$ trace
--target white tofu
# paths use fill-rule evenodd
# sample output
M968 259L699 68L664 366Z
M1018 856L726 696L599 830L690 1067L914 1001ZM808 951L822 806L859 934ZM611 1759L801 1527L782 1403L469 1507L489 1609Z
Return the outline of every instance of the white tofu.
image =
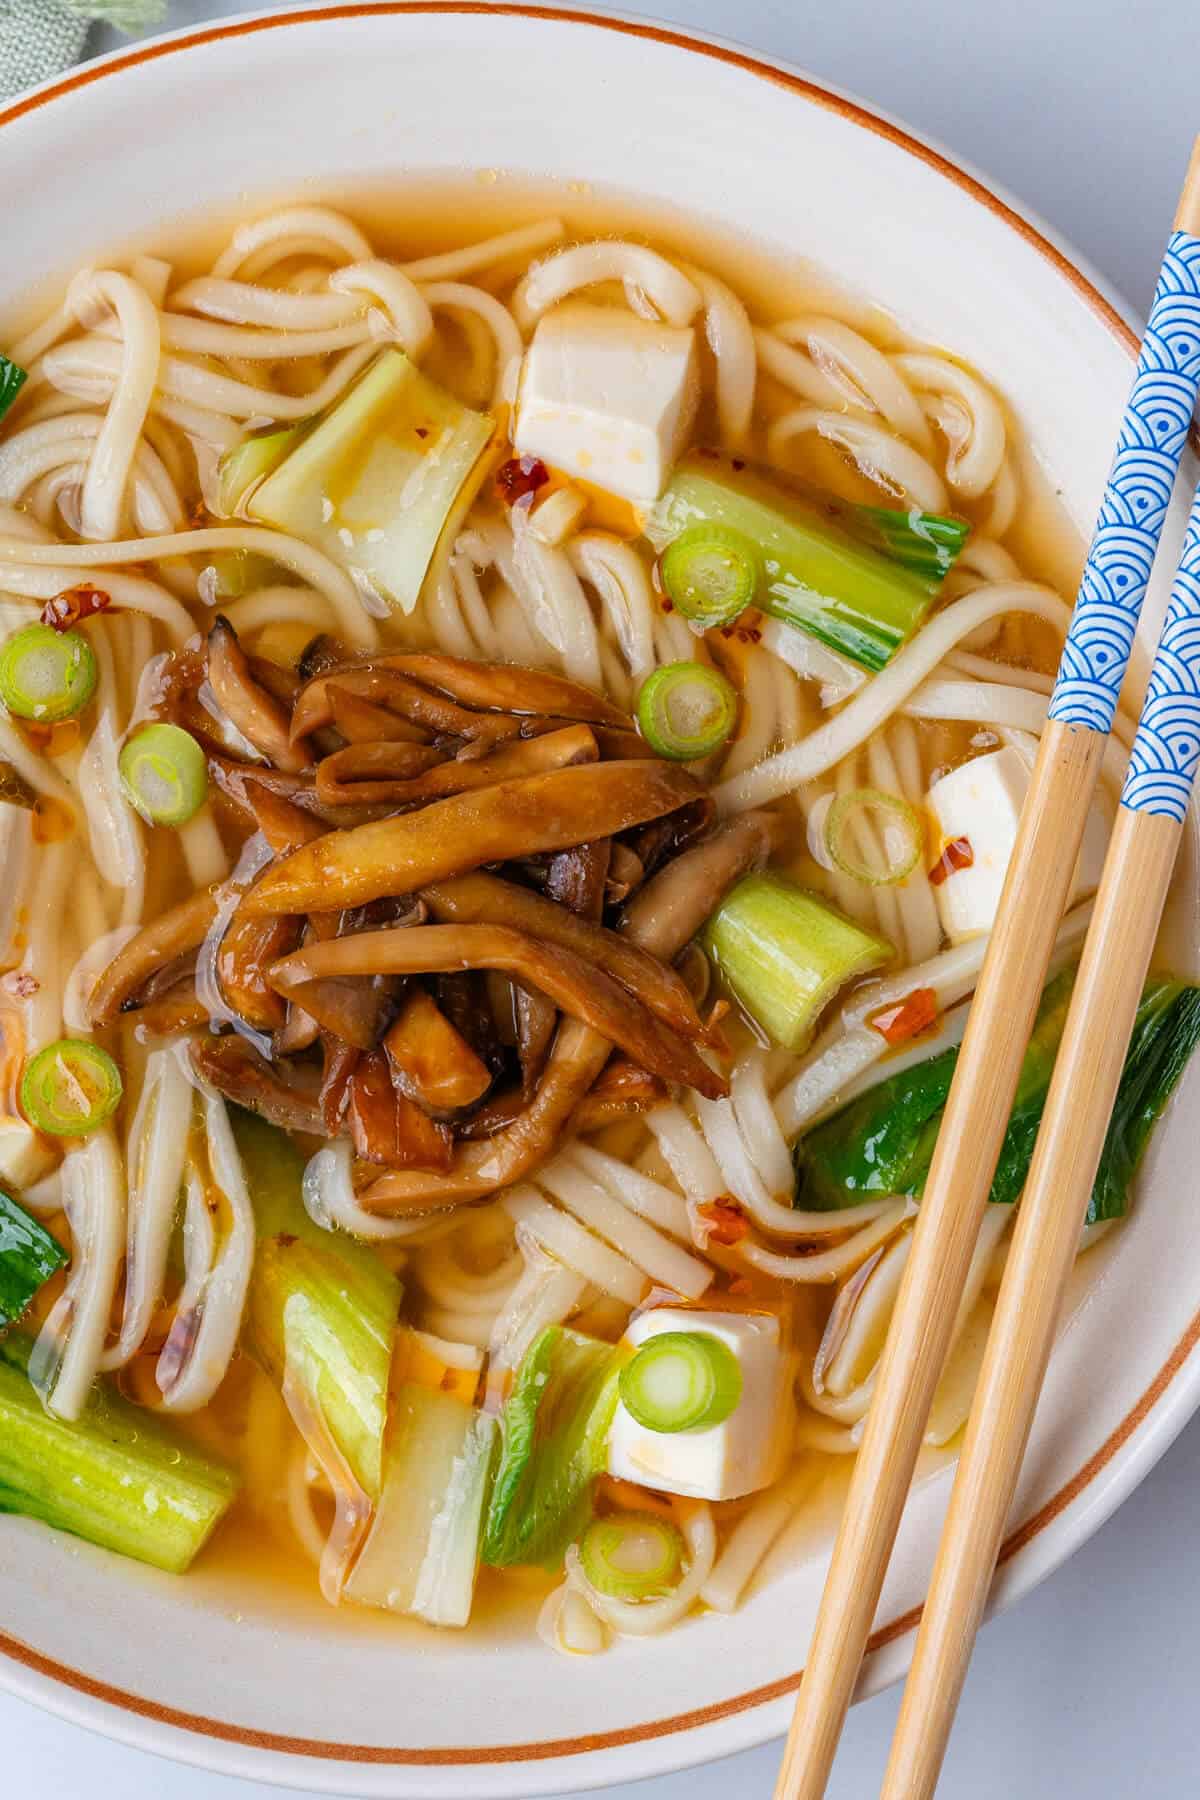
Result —
M695 332L643 319L625 310L574 301L561 304L541 319L524 359L514 439L515 449L636 503L650 504L661 495L694 417L700 389Z
M934 890L943 929L952 942L959 943L989 931L994 920L1032 771L1027 759L1011 745L967 762L931 784L926 801L937 832L935 850L939 857L948 842L965 837L973 857L969 866L952 870ZM1109 834L1108 821L1095 805L1088 817L1071 896L1072 902L1094 891L1098 886Z
M0 1117L0 1183L19 1189L31 1186L50 1172L56 1165L57 1158L36 1131L23 1119L13 1116Z
M678 1331L706 1332L724 1341L739 1361L743 1384L738 1406L720 1425L674 1433L659 1433L641 1426L619 1401L610 1433L607 1468L610 1475L666 1492L710 1500L732 1499L765 1488L779 1475L793 1438L792 1361L781 1340L779 1319L772 1314L711 1312L662 1306L642 1314L629 1327L625 1341L636 1348L660 1333Z

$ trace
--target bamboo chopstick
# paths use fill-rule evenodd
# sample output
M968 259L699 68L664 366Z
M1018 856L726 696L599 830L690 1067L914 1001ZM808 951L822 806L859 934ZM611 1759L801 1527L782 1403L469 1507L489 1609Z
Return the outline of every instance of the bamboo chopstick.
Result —
M775 1792L777 1800L821 1800L861 1662L975 1245L1058 926L1067 901L1088 812L1191 417L1200 374L1200 147L1198 140L1166 255L1007 876L959 1056L835 1545Z
M1180 842L1200 752L1200 493L1198 489L1086 943L1006 1264L891 1750L881 1800L921 1800L933 1794L986 1600L1051 1349ZM1196 364L1200 369L1200 299L1194 330ZM1200 238L1200 197L1195 232Z
M1200 747L1200 499L1198 493L1172 604L1062 1038L1027 1183L1024 1189L881 1793L884 1800L922 1800L933 1793L986 1599L1051 1348L1182 833L1186 798ZM1165 777L1149 716L1172 710L1175 741L1190 732L1188 748ZM1170 686L1173 661L1187 667L1190 686L1182 692Z

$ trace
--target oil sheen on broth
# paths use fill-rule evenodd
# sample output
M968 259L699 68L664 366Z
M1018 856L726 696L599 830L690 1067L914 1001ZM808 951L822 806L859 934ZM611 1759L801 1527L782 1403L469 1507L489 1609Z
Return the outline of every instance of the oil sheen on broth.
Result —
M286 197L130 246L33 303L1 336L0 627L4 1117L0 1119L0 1359L1 1473L21 1512L168 1569L219 1595L256 1593L336 1632L444 1626L590 1654L738 1604L829 1532L868 1403L922 1181L1044 714L1083 551L1003 400L1003 370L977 371L821 269L819 244L789 256L580 185L546 190L495 175ZM1121 777L1128 721L1110 756L972 1275L972 1297L928 1427L928 1467L954 1453ZM1200 1024L1169 925L1080 1248L1108 1235L1130 1205L1137 1162ZM121 1497L171 1479L173 1530L144 1530ZM54 1422L48 1477L28 1468L36 1425ZM128 1447L120 1470L97 1451L105 1422Z

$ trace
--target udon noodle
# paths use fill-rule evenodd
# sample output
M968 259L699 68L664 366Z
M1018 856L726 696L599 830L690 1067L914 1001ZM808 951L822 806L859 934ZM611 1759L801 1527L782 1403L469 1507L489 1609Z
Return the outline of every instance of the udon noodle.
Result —
M939 1117L1070 609L1032 551L1030 462L992 378L851 303L788 311L634 231L592 238L549 215L453 247L396 241L343 210L301 203L243 221L207 267L148 255L82 270L0 364L26 373L0 431L0 862L0 1018L6 1082L0 1130L3 1484L18 1509L164 1567L183 1569L231 1504L311 1561L325 1597L466 1625L478 1567L548 1569L541 1635L575 1654L671 1628L701 1605L729 1612L831 1464L857 1448ZM1015 1117L926 1439L949 1446L968 1412L980 1342L1131 737L1121 714ZM148 1421L125 1483L180 1447L180 1542L128 1524L87 1433L106 1416ZM1117 1219L1171 1066L1134 1126L1117 1116L1084 1245ZM1149 1060L1195 1035L1195 991L1162 976L1139 1015ZM55 1426L48 1495L21 1474L31 1408ZM72 1479L99 1484L82 1518L53 1483ZM92 686L65 699L71 644Z

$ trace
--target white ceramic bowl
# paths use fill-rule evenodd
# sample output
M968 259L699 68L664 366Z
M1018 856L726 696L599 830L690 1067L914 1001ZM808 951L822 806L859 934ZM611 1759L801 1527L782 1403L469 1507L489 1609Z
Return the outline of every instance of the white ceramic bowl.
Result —
M0 311L28 284L205 203L418 169L504 169L610 185L718 218L783 251L817 258L852 288L880 298L921 336L963 352L1004 390L1083 533L1090 527L1129 380L1136 340L1092 274L1009 202L898 126L781 66L664 28L610 17L444 1L270 13L160 40L92 65L0 112L0 180L8 254L0 267ZM761 1589L735 1618L700 1618L672 1636L586 1662L558 1660L524 1634L510 1642L356 1625L295 1601L286 1608L201 1572L177 1582L17 1521L0 1521L0 1681L32 1700L131 1743L231 1773L366 1796L528 1796L651 1775L757 1743L784 1728L824 1570L817 1556ZM1136 1216L1114 1244L1058 1349L1026 1465L995 1597L1003 1605L1045 1576L1105 1518L1159 1456L1200 1399L1200 1243L1191 1218L1199 1064L1153 1149ZM915 1491L884 1595L864 1686L872 1690L903 1672L949 1480L943 1471ZM1179 546L1182 507L1164 550Z

